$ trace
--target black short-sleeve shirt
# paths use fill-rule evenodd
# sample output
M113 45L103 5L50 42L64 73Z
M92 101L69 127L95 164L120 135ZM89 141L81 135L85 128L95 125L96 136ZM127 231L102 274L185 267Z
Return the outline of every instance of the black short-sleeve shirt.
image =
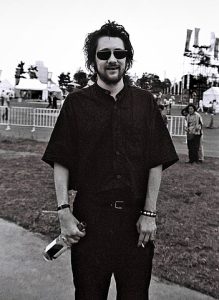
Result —
M141 197L145 195L147 188L148 173L149 169L162 164L164 169L176 162L178 158L169 133L163 121L157 106L151 93L145 90L131 86L125 86L122 91L118 94L116 100L111 96L109 91L103 89L96 84L92 86L79 90L76 92L68 95L61 110L42 160L53 166L55 161L56 162L66 167L69 171L70 176L69 183L69 188L77 191L95 193L101 191L117 188L123 188L127 186L131 188L137 197Z

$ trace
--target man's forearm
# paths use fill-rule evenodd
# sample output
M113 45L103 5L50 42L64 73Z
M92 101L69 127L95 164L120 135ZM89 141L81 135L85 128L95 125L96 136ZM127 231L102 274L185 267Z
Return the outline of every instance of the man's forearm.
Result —
M69 200L68 199L68 189L69 173L68 169L63 166L56 163L54 163L54 178L56 194L57 201L57 205L59 206L64 204L68 204Z
M73 215L68 207L64 209L60 209L58 212L58 215L60 223L61 233L63 235L67 238L68 243L71 244L77 243L80 239L80 238L85 236L86 233L79 230L77 226L79 222ZM56 163L54 165L54 177L56 193L57 201L58 206L65 204L68 204L69 201L68 196L68 189L69 173L68 169Z
M159 190L161 181L162 173L162 165L157 166L157 167L150 169L149 174L148 185L147 189L147 193L145 202L144 209L150 211L156 211L156 206Z

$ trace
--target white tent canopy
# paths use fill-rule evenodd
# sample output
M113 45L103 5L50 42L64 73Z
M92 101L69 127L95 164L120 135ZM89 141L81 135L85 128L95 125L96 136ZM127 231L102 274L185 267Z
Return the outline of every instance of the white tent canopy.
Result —
M205 106L209 106L209 102L213 102L213 100L216 100L219 104L219 87L212 87L210 88L203 93L203 105ZM206 104L208 105L205 105Z
M47 100L48 96L48 92L54 92L58 94L56 95L62 97L62 92L60 88L55 84L54 83L48 86L49 85L41 83L38 79L27 79L21 78L18 85L15 86L15 90L20 91L42 91L42 100Z
M54 84L51 84L50 88L49 86L48 89L49 92L54 92L61 93L62 92L58 85Z
M217 103L216 108L216 112L219 112L219 87L212 87L210 88L203 93L203 106L208 107L209 107L212 105L209 103L214 101L212 100L216 100Z
M21 78L18 85L15 86L15 89L20 90L29 90L42 91L47 89L47 84L43 84L37 79L27 79Z
M14 86L7 80L3 80L1 81L0 82L0 94L9 92L10 93L10 97L14 97Z

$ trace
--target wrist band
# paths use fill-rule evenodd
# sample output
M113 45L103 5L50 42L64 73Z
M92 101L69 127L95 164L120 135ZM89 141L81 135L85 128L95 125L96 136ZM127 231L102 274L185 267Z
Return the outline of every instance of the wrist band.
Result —
M61 205L57 207L57 211L67 208L70 208L70 205L68 204L65 204Z
M141 212L140 210L140 214L146 216L155 218L157 214L156 213L156 212L146 210L142 210Z

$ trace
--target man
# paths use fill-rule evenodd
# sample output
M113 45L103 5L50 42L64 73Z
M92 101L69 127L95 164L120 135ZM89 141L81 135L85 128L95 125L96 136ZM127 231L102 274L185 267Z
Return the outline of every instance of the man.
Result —
M84 51L87 58L86 63L87 67L96 74L97 79L95 84L68 95L63 106L43 158L43 160L53 166L60 224L62 232L73 245L71 255L76 300L107 299L108 290L112 273L116 280L118 299L129 300L139 300L148 299L148 290L150 282L156 230L156 204L161 178L162 169L166 168L178 160L177 156L167 129L152 95L148 92L142 89L126 85L123 80L125 72L131 67L133 59L133 50L128 34L123 26L109 21L98 30L88 35L85 41ZM72 213L68 206L68 189L75 189L77 192ZM86 235L77 229L78 221L85 221L87 225Z

